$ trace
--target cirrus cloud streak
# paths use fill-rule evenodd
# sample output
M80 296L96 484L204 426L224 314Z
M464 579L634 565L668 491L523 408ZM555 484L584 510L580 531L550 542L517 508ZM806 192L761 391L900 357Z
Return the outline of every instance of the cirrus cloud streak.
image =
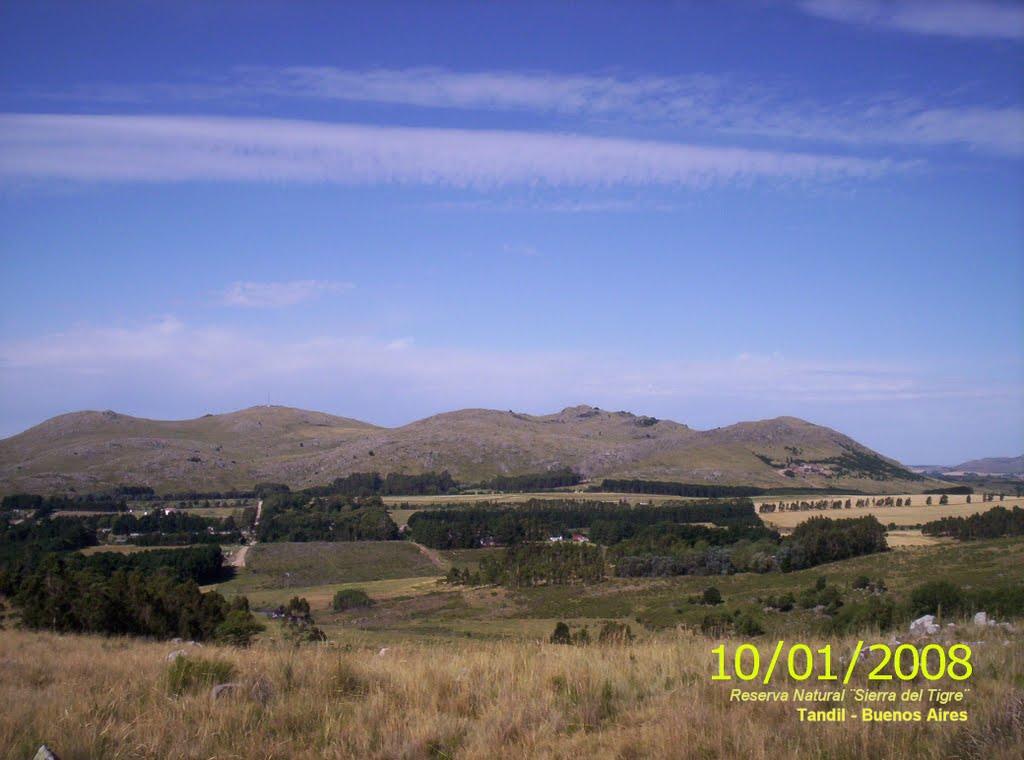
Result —
M514 184L559 187L659 186L707 187L723 184L748 184L757 180L810 181L874 177L909 166L899 162L828 155L546 133L369 126L302 121L208 117L7 114L0 117L0 176L11 179L165 183L194 181L225 182L439 185L485 190Z

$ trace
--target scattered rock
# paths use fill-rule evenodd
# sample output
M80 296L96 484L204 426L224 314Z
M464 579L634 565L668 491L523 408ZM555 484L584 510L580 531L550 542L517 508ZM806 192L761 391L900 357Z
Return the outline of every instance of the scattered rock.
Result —
M241 684L236 682L232 682L228 683L220 684L214 686L211 691L211 695L214 700L220 699L222 697L232 695L241 689Z
M42 745L37 751L32 760L59 760L58 756L50 749L46 745Z
M167 655L166 661L173 662L180 657L187 657L189 653L185 650L175 650Z
M386 648L381 648L378 653L378 656L384 656L386 653L390 651L390 648L384 647Z
M934 615L925 615L911 623L909 631L912 638L919 638L936 633L940 630L940 626L934 623Z
M191 641L186 642L188 646L199 647L203 647L202 643L190 640Z
M980 611L975 614L974 619L974 623L978 625L986 625L988 622L987 613L984 611Z

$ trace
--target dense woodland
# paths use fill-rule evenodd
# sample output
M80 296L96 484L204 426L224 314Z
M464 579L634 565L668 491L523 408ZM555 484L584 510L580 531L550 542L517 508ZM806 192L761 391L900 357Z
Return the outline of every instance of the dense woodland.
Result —
M982 539L1024 535L1024 509L1014 506L1012 510L997 506L985 512L968 516L947 517L924 524L921 529L925 535L948 536L962 540Z
M198 586L223 579L222 554L219 546L156 550L126 554L104 552L88 555L47 550L49 544L34 542L30 535L0 566L0 592L13 601L25 626L65 632L86 632L166 638L175 636L199 641L217 638L245 645L260 628L251 615L244 597L229 605L219 593L201 593Z
M498 556L482 558L477 573L453 568L445 579L450 583L502 585L512 588L521 588L542 585L558 585L584 583L599 583L605 579L606 567L602 549L598 547L575 543L528 543L511 546Z
M858 518L836 520L816 515L797 526L784 542L777 556L778 567L784 572L806 568L852 557L886 551L888 547L885 536L885 529L875 517L870 515Z
M394 540L400 537L397 527L379 496L360 497L352 496L309 497L304 491L294 494L277 494L264 499L262 517L257 528L257 539L264 542L291 541L297 542L330 541Z
M434 549L455 549L494 545L505 545L544 540L553 535L565 535L575 529L589 529L604 538L611 536L628 537L636 528L661 522L735 524L760 525L752 503L746 500L727 502L703 502L655 507L628 507L621 504L533 499L519 506L496 506L483 502L473 506L420 511L410 516L409 525L413 539Z

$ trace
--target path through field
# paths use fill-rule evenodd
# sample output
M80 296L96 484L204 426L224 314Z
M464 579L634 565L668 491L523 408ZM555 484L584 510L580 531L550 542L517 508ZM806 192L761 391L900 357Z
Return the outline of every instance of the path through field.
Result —
M244 568L246 563L246 557L249 547L257 543L255 536L255 528L259 523L261 517L263 501L258 499L256 507L257 511L253 526L254 530L252 534L252 538L250 543L241 547L240 549L233 553L226 563L229 567Z
M427 559L439 569L447 572L450 566L436 551L416 542L411 542Z
M246 555L249 548L248 545L244 545L235 552L227 559L226 564L232 567L241 568L245 568Z

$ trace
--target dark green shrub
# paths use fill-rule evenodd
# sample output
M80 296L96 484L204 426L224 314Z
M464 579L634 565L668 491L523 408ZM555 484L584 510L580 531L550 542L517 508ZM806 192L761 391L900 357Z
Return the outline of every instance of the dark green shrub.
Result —
M714 587L708 587L702 592L701 603L705 605L709 605L713 606L721 604L723 601L722 595L718 589Z
M254 619L252 615L247 610L235 609L230 612L225 620L215 630L215 637L218 641L240 647L248 647L257 634L265 630L265 626Z
M360 589L344 589L337 591L333 598L332 607L335 611L343 611L351 609L367 608L373 605L373 601L366 592Z
M735 621L735 629L737 634L741 636L755 636L762 635L765 631L758 619L749 613L744 613Z
M957 615L966 612L966 599L961 589L953 583L943 580L937 580L928 582L914 589L911 595L911 611L914 616L929 614L937 615L941 613L947 615Z
M569 626L560 620L556 625L550 638L550 642L556 644L569 644L571 640Z

